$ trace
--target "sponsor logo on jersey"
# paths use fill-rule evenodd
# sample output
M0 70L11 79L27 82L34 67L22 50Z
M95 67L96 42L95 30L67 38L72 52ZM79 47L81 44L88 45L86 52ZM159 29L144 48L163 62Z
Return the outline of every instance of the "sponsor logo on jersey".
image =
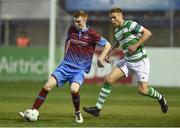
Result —
M83 47L88 45L88 42L86 42L74 39L70 39L70 42L77 45L83 46Z
M87 35L83 35L83 38L88 39L90 37Z

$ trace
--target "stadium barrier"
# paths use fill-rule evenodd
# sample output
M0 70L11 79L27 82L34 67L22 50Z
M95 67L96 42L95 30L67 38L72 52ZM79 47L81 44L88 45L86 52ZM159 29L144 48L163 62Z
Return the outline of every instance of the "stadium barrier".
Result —
M48 48L19 48L11 47L9 48L0 48L0 80L10 81L21 80L46 80L48 76ZM88 83L99 82L103 82L104 78L104 76L110 72L114 64L115 63L105 65L105 68L98 68L96 62L97 64L97 58L100 53L98 50L93 59L92 66L91 70L89 74L85 75L85 81ZM132 82L132 78L131 76L127 78L120 81L118 82L126 83L130 83ZM62 53L60 53L56 52L56 62L58 66L59 62L59 61L62 56ZM114 62L119 59L118 58L122 57L122 53L120 54L116 53L112 58ZM59 49L55 51L63 51Z
M48 48L21 48L23 49L19 48L12 47L8 48L0 48L0 81L3 80L7 81L24 80L46 80L48 76ZM150 72L149 83L156 86L176 87L180 87L180 52L180 48L152 48L148 47L147 49L149 58L150 58L151 68ZM111 64L107 64L106 63L105 68L98 68L96 64L98 55L100 54L98 50L94 57L91 70L89 74L85 76L86 80L85 81L89 83L99 82L103 82L104 76L110 72L114 64L122 57L122 53L118 51L116 52L114 56L112 56L113 63ZM62 56L62 52L59 51L64 51L58 49L56 53L56 63L58 66L59 62L59 61ZM129 77L118 82L125 83L130 83L134 82L133 76L129 76Z
M45 80L46 77L47 79L47 73L48 73L47 69L48 59L48 49L46 48L19 48L12 47L8 48L0 48L0 80L6 80L10 81L19 80Z

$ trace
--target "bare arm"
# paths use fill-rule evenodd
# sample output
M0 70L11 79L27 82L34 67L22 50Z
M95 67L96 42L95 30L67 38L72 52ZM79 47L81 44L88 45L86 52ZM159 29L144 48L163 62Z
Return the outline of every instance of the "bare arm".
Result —
M101 53L97 62L98 67L104 67L104 62L105 58L107 55L111 47L111 44L108 42L107 42L104 47L102 52Z
M141 44L145 43L150 37L152 34L148 29L144 28L143 27L142 33L142 37L140 38L138 42L133 45L131 45L128 47L129 53L133 54Z
M65 45L64 52L64 56L65 56L69 47L70 43L70 41L68 40L66 40Z
M105 60L107 63L111 63L110 59L110 55L111 57L119 46L119 43L114 43L106 57Z

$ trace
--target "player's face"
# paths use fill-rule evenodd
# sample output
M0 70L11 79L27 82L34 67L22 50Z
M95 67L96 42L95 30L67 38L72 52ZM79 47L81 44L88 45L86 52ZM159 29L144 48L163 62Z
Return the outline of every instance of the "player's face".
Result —
M114 27L121 26L123 25L123 18L122 13L110 13L109 17L111 22L112 23Z
M86 25L86 18L80 17L76 18L75 16L74 19L74 24L76 28L76 29L80 30L84 28Z

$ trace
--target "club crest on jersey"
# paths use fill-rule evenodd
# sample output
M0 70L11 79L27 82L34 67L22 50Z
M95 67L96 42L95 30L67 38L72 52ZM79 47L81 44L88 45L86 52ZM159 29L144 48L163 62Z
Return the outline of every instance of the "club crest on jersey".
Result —
M77 45L83 46L87 46L88 44L88 42L86 42L74 39L70 39L70 42Z

